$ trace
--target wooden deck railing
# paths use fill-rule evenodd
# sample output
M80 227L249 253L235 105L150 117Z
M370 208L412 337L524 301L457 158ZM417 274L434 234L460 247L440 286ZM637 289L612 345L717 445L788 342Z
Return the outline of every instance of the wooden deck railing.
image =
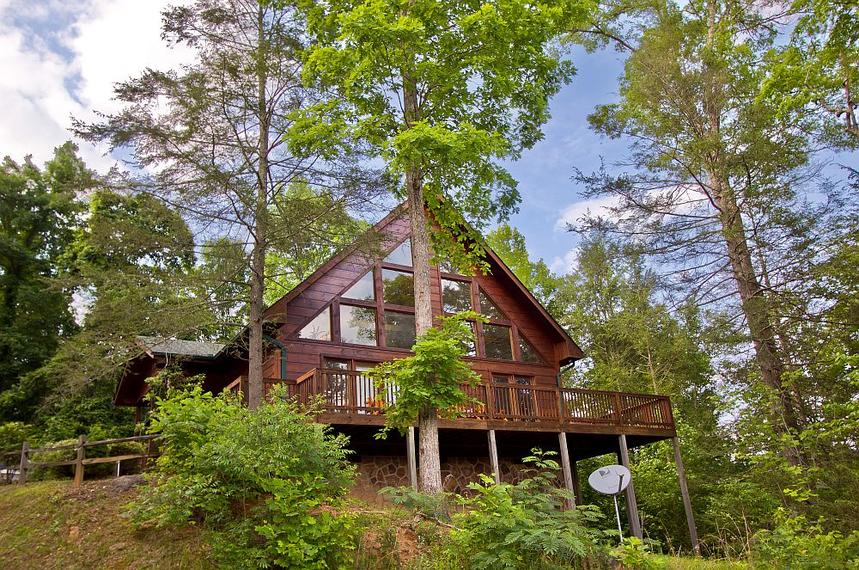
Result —
M513 423L532 424L543 423L554 425L575 424L597 426L614 426L674 430L674 422L669 398L665 396L543 386L510 384L495 385L481 384L474 386L465 384L461 387L473 401L459 409L461 419L501 420ZM313 369L294 381L288 381L290 393L303 403L309 403L319 397L325 412L355 415L382 415L386 403L395 403L398 389L391 385L384 394L367 373L334 369ZM267 380L266 387L278 381Z

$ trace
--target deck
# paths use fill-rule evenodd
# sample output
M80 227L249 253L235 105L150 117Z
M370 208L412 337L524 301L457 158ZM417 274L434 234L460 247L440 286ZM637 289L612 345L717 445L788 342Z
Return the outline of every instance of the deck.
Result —
M458 411L455 419L440 420L440 429L493 429L507 431L530 431L617 435L621 434L647 436L661 438L674 437L676 433L670 400L667 396L532 385L495 385L481 384L474 386L465 384L461 387L473 400ZM334 425L384 425L384 402L396 402L396 387L389 387L386 394L382 392L367 373L335 369L312 369L296 380L266 379L264 383L266 393L276 384L286 384L290 394L303 404L320 403L322 411L317 420ZM242 377L230 385L227 389L245 389L246 378Z

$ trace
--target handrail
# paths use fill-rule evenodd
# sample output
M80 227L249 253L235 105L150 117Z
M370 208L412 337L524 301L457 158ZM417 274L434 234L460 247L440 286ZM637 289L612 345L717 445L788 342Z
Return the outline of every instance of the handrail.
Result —
M460 418L510 421L514 422L598 425L644 428L675 429L669 397L660 395L592 390L580 388L562 388L555 386L481 383L476 385L463 384L462 388L472 400L458 410ZM290 394L302 402L309 402L312 397L322 396L323 408L326 412L365 415L380 415L386 404L396 400L397 386L388 386L384 394L367 372L350 370L314 368L298 378L290 388Z

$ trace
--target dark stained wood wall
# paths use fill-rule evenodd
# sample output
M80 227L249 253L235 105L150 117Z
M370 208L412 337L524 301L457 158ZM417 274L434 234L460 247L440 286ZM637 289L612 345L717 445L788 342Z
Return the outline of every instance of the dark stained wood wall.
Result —
M331 342L296 339L298 331L343 292L372 268L374 261L361 252L355 251L323 267L315 280L311 278L305 287L285 297L269 309L266 317L271 320L281 319L283 323L278 330L278 339L287 346L287 379L294 379L311 369L321 367L323 357L356 359L371 362L379 362L407 356L410 351L380 347L347 345ZM500 266L490 260L491 274L475 276L476 282L517 326L542 357L546 364L534 364L478 358L470 358L473 368L488 380L492 372L535 376L535 383L556 385L561 352L568 342L559 334ZM385 235L383 251L389 251L407 237L410 230L407 216L402 214L392 217L378 229ZM431 301L434 316L442 315L441 284L438 268L431 270L433 289ZM279 350L275 352L266 362L265 377L280 378Z

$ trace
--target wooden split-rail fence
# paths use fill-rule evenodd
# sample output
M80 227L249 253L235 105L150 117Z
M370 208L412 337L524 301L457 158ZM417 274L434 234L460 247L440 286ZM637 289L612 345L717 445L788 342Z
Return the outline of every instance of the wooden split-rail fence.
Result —
M116 465L116 476L119 476L122 462L132 460L141 460L145 463L151 458L156 457L157 453L153 446L160 434L150 434L127 437L92 441L88 441L85 436L79 436L77 443L31 448L28 442L23 442L19 457L16 474L11 468L15 465L8 462L4 475L7 483L15 481L20 484L25 484L31 471L36 468L46 468L68 466L74 466L73 487L79 487L84 479L84 473L86 466L112 463ZM95 447L112 445L133 442L140 442L146 444L144 452L92 457L87 457L87 450ZM74 450L75 459L51 461L39 461L32 459L40 454ZM9 452L2 455L8 456Z

